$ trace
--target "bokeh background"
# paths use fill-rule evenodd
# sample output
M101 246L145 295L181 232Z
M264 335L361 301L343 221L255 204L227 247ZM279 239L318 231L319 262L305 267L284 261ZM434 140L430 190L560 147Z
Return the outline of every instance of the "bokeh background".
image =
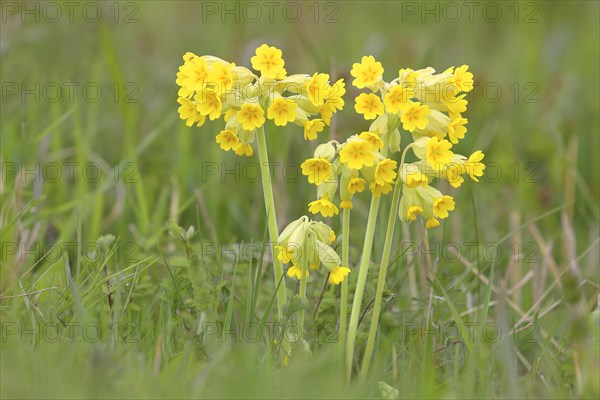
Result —
M479 184L466 184L455 194L458 208L439 230L430 232L431 240L495 243L535 219L535 227L516 237L518 250L543 262L549 254L563 266L577 257L580 279L596 284L579 286L591 311L598 279L600 109L599 3L594 1L458 2L365 1L229 2L158 1L114 2L2 2L0 49L2 96L0 119L2 179L0 186L3 226L18 223L2 241L26 242L36 259L48 243L80 237L90 241L111 232L123 243L135 243L140 252L150 251L164 234L165 221L176 219L181 226L197 226L201 238L226 243L261 241L265 230L262 190L256 176L257 156L242 158L221 151L213 140L223 121L207 122L204 126L189 128L178 117L176 73L185 52L214 55L248 67L255 48L264 42L282 49L289 74L323 72L347 81L346 107L318 140L342 139L369 127L352 109L358 91L351 87L350 67L364 55L372 55L385 66L384 79L393 80L399 69L433 67L438 71L468 63L477 83L469 97L468 132L455 151L462 154L482 149L489 168ZM298 165L312 154L316 143L304 141L299 126L276 127L269 123L267 131L271 161L276 162L274 182L280 228L305 213L316 192L298 173ZM358 197L353 214L353 260L357 261L369 197ZM3 289L33 263L20 261L17 256L2 261ZM510 276L508 255L498 270L513 285L521 276ZM379 254L385 232L381 231L373 254ZM449 263L447 271L463 271L459 263ZM337 218L330 221L336 230L341 226ZM216 165L217 174L208 173Z

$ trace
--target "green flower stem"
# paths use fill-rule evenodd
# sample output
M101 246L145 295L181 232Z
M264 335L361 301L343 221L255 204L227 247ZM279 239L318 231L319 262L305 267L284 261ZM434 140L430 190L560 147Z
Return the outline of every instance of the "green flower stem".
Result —
M277 222L269 164L264 126L256 130L262 183L266 210L268 221L268 228L269 236L272 247L272 253L275 282L280 282L283 275L283 267L281 261L277 258L274 246L278 243L279 231L278 233ZM287 300L285 285L282 283L279 287L277 294L278 317L281 321L282 315L282 307L286 304Z
M386 236L384 244L379 273L374 306L365 353L361 370L361 379L365 380L369 368L375 341L377 330L379 317L381 310L382 300L391 247L393 239L395 224L398 212L399 203L402 184L400 179L398 178L395 185L392 201L391 208L389 215Z
M354 347L357 333L358 323L363 296L367 278L370 259L377 216L380 200L380 196L372 196L364 243L359 271L353 302L350 320L348 329L346 353L346 373L348 380L350 379L353 359Z
M341 286L340 316L339 331L339 341L341 349L341 353L343 358L343 351L346 341L347 317L348 287L348 280L347 278L342 281ZM350 209L343 208L342 235L342 267L349 267L349 252L350 220Z
M359 271L353 302L347 337L346 356L345 362L346 364L346 375L349 382L351 376L352 364L361 306L367 279L375 229L380 200L380 196L373 195L371 201L364 242ZM390 132L384 137L384 143L381 153L386 158L389 145L390 136Z
M361 370L361 379L364 380L366 378L369 368L375 342L382 303L383 293L393 238L400 200L400 194L402 186L402 181L398 175L395 184L391 207L388 219L388 223L381 261L375 298L374 307L371 320L368 338ZM399 167L403 164L407 151L413 146L408 144L403 151Z
M300 282L300 286L299 295L301 299L306 299L306 295L308 276L308 237L304 241L302 249L301 268L301 273L302 278ZM299 334L300 338L303 338L303 330L305 311L303 307L298 313L298 326Z

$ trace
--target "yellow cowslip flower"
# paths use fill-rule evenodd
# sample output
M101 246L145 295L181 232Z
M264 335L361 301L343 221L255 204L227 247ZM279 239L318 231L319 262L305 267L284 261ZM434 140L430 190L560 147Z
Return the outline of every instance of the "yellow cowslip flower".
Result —
M339 153L341 162L347 165L349 168L359 170L364 166L372 166L375 159L375 155L371 144L364 140L352 140L347 142L343 149Z
M384 159L378 163L375 169L375 184L382 186L386 183L393 183L397 175L395 171L397 165L396 161L389 159Z
M353 208L353 204L351 200L342 200L340 204L340 208L345 209L351 209Z
M293 260L295 251L295 247L291 247L286 244L287 245L275 246L278 251L277 258L285 264L289 263Z
M210 120L214 120L220 117L222 110L222 104L220 96L218 93L211 91L204 91L196 95L195 99L197 102L197 108L200 113L205 116L209 116Z
M422 207L415 205L411 205L413 206L409 206L406 215L406 220L411 221L415 221L418 214L422 214L424 210L423 209Z
M336 239L336 235L332 228L329 233L328 242L329 244L333 243Z
M448 137L451 143L456 144L459 139L463 139L467 130L467 129L464 125L468 123L467 119L459 117L452 120L448 123Z
M452 187L457 188L461 186L465 179L462 176L463 170L463 166L456 164L451 164L446 166L444 170L445 179L449 182Z
M333 269L329 271L329 283L337 285L341 283L344 279L350 273L350 269L346 267L338 266L333 268Z
M468 72L468 65L463 65L455 69L453 76L449 81L449 83L453 84L457 90L457 91L462 92L469 92L473 89L474 85L473 74L470 72Z
M325 124L329 125L332 117L338 110L342 110L345 104L343 97L346 93L345 84L342 78L330 86L329 90L327 92L323 105L319 106L318 110Z
M301 165L303 175L307 175L309 183L313 183L318 186L320 185L332 175L333 169L332 164L325 159L319 158L311 158L304 161Z
M355 78L352 83L356 87L360 89L367 87L375 86L380 81L384 71L382 64L376 61L373 56L363 56L360 63L354 63L350 74Z
M439 140L436 136L428 140L426 147L426 160L434 170L441 170L445 165L449 164L452 160L453 152L449 149L453 146L449 141L445 140Z
M440 226L440 222L435 218L432 217L432 218L427 219L425 226L428 229Z
M384 97L384 101L385 107L387 112L395 114L399 112L402 106L406 105L414 96L414 92L412 88L407 86L398 85L392 87L387 93Z
M429 181L428 177L423 173L421 172L412 172L414 173L407 174L405 178L404 183L410 188L424 187L428 185Z
M453 115L457 114L461 114L467 110L467 106L468 102L465 98L466 94L463 94L459 96L452 96L447 98L443 96L442 97L443 104L445 105L449 113L449 114Z
M408 102L400 105L401 111L401 120L403 127L403 129L412 132L416 129L425 129L428 122L428 116L430 115L431 111L427 105L423 105L419 102Z
M338 208L328 199L327 194L321 198L310 203L309 204L309 211L313 214L321 213L322 217L331 217L338 214L339 212Z
M349 180L347 187L348 192L353 195L354 194L358 192L360 193L361 192L365 190L365 186L366 182L364 179L358 177L354 177Z
M233 131L229 130L222 130L216 137L216 141L224 151L228 151L232 149L232 148L236 148L240 141L237 135Z
M197 122L197 126L202 126L206 119L197 109L195 104L189 99L184 97L180 97L177 101L181 106L177 109L181 119L186 120L186 126L191 126Z
M392 185L390 183L386 182L384 184L380 185L375 182L371 183L370 188L371 191L374 196L379 196L388 194L392 189Z
M302 270L298 265L294 264L288 269L287 274L289 277L299 279L297 280L302 280ZM308 270L308 268L306 272L306 277L308 278L310 274Z
M282 97L280 97L273 100L269 107L267 111L267 116L269 119L274 121L275 125L280 126L285 126L289 122L293 122L297 115L297 105L294 101L288 100Z
M255 50L255 55L251 59L252 68L261 72L261 76L270 79L280 79L285 76L285 70L284 65L285 63L282 57L282 51L278 48L269 46L265 44L263 44Z
M444 195L440 198L434 199L433 206L433 210L435 217L443 219L448 217L449 213L447 212L455 209L455 203L453 197L448 195Z
M318 270L319 268L319 263L310 263L309 266L310 269L314 271Z
M241 123L244 130L252 130L256 128L260 128L265 122L264 113L263 109L258 105L250 103L245 103L241 105L240 109L237 113L237 120Z
M322 106L328 93L328 89L330 88L329 79L329 75L324 73L315 73L311 78L306 84L306 90L308 98L314 106Z
M384 114L384 108L383 104L378 96L372 93L367 94L362 92L355 100L355 111L360 114L363 114L365 119L368 120L375 119L376 117Z
M481 161L484 157L484 153L478 150L471 155L464 163L463 167L465 171L474 182L479 182L477 178L483 175L483 170L485 169L485 165Z
M359 137L360 138L368 142L372 145L374 149L378 151L382 149L384 145L383 141L377 133L365 131L360 134Z
M185 87L189 92L201 91L204 87L210 72L208 65L205 59L199 57L185 62L181 70L182 75L185 77L182 81L182 87Z
M236 155L240 156L244 155L248 157L252 156L253 152L253 150L252 146L248 143L239 143L233 147L233 149Z
M231 70L232 66L228 63L212 63L212 69L209 73L207 78L207 82L212 85L216 86L217 92L221 93L232 88L234 79Z
M317 134L323 131L325 124L322 119L315 119L311 120L308 120L303 123L304 131L304 140L314 140L317 138Z

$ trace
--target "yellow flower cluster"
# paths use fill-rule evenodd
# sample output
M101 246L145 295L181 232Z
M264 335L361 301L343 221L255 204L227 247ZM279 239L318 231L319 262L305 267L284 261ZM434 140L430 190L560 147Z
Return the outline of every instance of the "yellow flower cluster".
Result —
M367 185L373 194L377 196L389 193L397 176L397 162L387 158L382 154L384 143L378 132L366 131L350 137L342 145L335 140L321 145L316 148L313 158L308 159L301 165L303 174L307 176L310 183L317 185L317 199L309 204L309 211L314 214L320 213L323 217L330 217L339 213L339 209L333 202L336 191L339 190L341 200L340 207L351 209L353 196L357 193L364 191Z
M333 114L344 107L345 82L341 79L331 84L329 74L317 73L311 76L306 74L287 75L281 49L264 44L257 48L255 54L251 59L252 68L260 73L260 77L247 68L242 67L213 56L198 56L189 52L183 56L184 64L178 68L176 83L181 87L178 92L179 114L188 126L204 124L207 118L213 120L224 117L225 127L216 137L216 141L224 151L232 150L239 155L251 156L255 129L261 128L267 119L272 120L276 126L283 126L292 123L303 127L305 140L313 140L330 124Z
M364 191L367 185L374 196L390 193L398 175L403 185L403 195L400 207L400 218L406 222L414 221L421 214L426 220L426 227L434 227L454 209L454 199L429 186L436 180L446 180L456 189L464 182L463 175L467 175L474 181L484 174L483 153L478 150L469 157L453 153L452 146L465 137L467 120L462 115L467 109L466 93L473 89L473 76L466 65L456 68L452 67L437 75L432 67L419 70L400 69L396 78L390 82L383 81L384 67L371 56L364 56L360 63L354 63L351 72L354 79L352 84L360 89L367 88L371 93L360 93L355 100L355 111L368 120L373 120L368 131L352 136L343 144L333 141L317 147L314 156L302 163L302 173L308 177L309 182L318 186L317 199L309 204L309 211L327 217L338 214L339 210L333 202L334 195L339 185L342 208L352 208L352 198L355 193ZM413 141L405 147L399 167L396 161L387 157L388 150L399 153L401 140L400 129L410 133ZM409 147L420 161L404 164L404 158Z
M349 273L350 269L341 265L341 260L335 251L330 245L336 238L334 231L324 223L310 220L305 215L297 220L289 224L282 232L279 237L279 243L277 247L277 258L285 264L292 263L287 272L288 276L300 280L304 278L302 268L304 261L310 267L306 269L306 278L309 278L309 269L314 271L318 269L320 264L323 264L329 273L329 282L336 285L342 282Z

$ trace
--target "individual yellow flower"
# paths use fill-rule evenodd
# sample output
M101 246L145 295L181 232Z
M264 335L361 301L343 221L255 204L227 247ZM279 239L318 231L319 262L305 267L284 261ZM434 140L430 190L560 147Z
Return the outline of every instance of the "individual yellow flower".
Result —
M384 159L377 164L375 171L375 181L378 185L382 186L386 183L393 183L397 175L395 171L397 165L396 161L389 159Z
M253 152L253 150L252 146L248 143L239 143L233 147L233 149L236 155L240 156L244 155L248 157L252 156Z
M354 177L349 180L347 187L348 192L351 194L359 193L365 190L365 186L366 182L364 179L358 177Z
M334 284L336 285L341 283L344 279L350 273L350 269L346 267L338 266L332 269L329 273L329 283Z
M220 95L212 90L206 90L198 94L194 99L198 102L197 107L198 110L202 115L207 116L212 120L218 119L220 117L222 109L222 104L221 100Z
M199 57L185 63L181 71L185 78L182 83L184 87L191 91L199 91L203 90L206 81L209 75L210 71L207 63L204 58Z
M450 115L455 115L460 114L466 111L468 102L465 98L466 94L459 95L461 96L456 96L446 97L442 96L442 101L447 108Z
M353 204L351 200L342 200L340 204L340 208L345 209L351 209L353 208Z
M309 183L313 183L318 186L320 185L332 175L333 169L332 164L325 159L317 158L312 158L303 162L301 165L303 175L307 175Z
M198 126L202 126L206 119L197 109L195 104L189 99L184 97L180 97L177 101L181 106L177 109L181 119L186 120L186 126L192 126L196 121Z
M342 110L345 104L343 97L346 91L345 88L345 84L341 78L334 84L330 87L328 91L323 105L319 106L318 110L325 124L329 125L332 117L338 110Z
M468 72L468 65L463 65L455 69L453 76L449 82L454 85L458 92L468 92L472 90L474 86L473 74L470 72Z
M440 225L440 223L437 219L432 217L432 218L427 219L425 226L428 229L436 227Z
M451 162L453 154L450 149L452 145L449 141L445 140L440 140L436 137L432 137L427 143L426 148L426 159L429 164L436 170L441 170L443 167Z
M467 119L459 117L452 120L448 123L448 136L450 141L454 144L458 143L458 139L463 139L467 130L467 129L464 125L468 123Z
M367 94L362 92L355 100L356 103L354 108L356 112L364 115L365 120L370 120L374 119L379 115L384 115L384 108L383 104L378 96L372 93Z
M410 188L424 187L428 185L429 181L428 177L423 173L421 172L412 172L414 173L407 174L405 178L405 182L404 183Z
M386 182L382 185L380 185L375 182L374 182L370 185L370 189L373 195L376 196L386 195L388 193L392 190L392 186L390 183Z
M408 102L399 106L402 112L401 117L401 121L403 125L403 129L407 131L412 132L416 129L424 129L427 125L428 121L428 117L431 113L431 111L427 105L422 105L418 102Z
M338 208L328 199L327 194L321 198L310 203L309 204L309 211L313 214L321 213L322 217L331 217L338 214L339 212Z
M423 208L419 206L415 205L411 205L413 206L408 207L406 218L408 221L412 221L416 220L417 215L423 213Z
M285 74L284 61L282 57L282 52L280 49L263 44L255 50L256 55L251 58L252 68L262 73L260 75L268 79L281 79Z
M471 155L464 163L463 167L471 179L476 182L479 182L477 178L483 175L483 170L485 169L485 165L481 161L484 157L484 153L478 150Z
M377 133L371 132L365 131L367 132L363 132L358 136L362 139L365 140L371 144L375 150L380 150L382 149L384 145L383 141Z
M456 164L451 164L446 166L444 170L446 180L449 182L452 187L457 188L461 186L465 179L462 176L463 170L463 166Z
M212 69L208 75L207 80L210 84L215 86L218 93L222 93L230 89L233 85L233 76L231 72L231 65L227 63L212 63Z
M307 120L304 124L304 140L314 140L317 138L317 134L323 131L325 124L322 119L315 119L311 120Z
M322 73L315 73L311 78L306 84L306 88L307 96L313 105L320 106L324 104L326 96L330 87L329 80L329 75Z
M314 271L318 270L319 266L319 263L310 263L309 266L310 269Z
M455 203L452 196L445 195L440 198L434 199L433 206L433 210L435 217L443 219L448 217L449 213L447 212L455 209Z
M343 149L339 153L341 162L345 164L350 168L359 170L364 166L372 166L374 162L375 158L372 145L366 141L362 140L352 140L347 142Z
M250 103L245 103L241 105L240 109L237 113L237 120L241 123L244 130L252 130L260 127L265 123L264 113L263 109L258 105Z
M392 87L384 97L384 102L386 110L391 113L395 114L400 111L402 106L406 105L409 101L414 95L413 89L407 86L399 85Z
M302 270L298 265L294 264L288 269L287 274L289 277L299 279L297 280L302 280ZM308 268L306 272L306 277L308 278L310 274L309 273Z
M376 61L373 56L363 56L360 63L354 63L350 74L355 78L352 83L356 87L360 89L366 87L372 86L379 82L383 74L384 70L381 63Z
M332 228L329 233L328 242L329 244L333 243L336 239L336 237L335 233Z
M294 101L279 97L274 100L270 105L267 111L267 117L274 121L275 125L280 126L285 126L289 122L293 122L297 115L297 105Z
M228 130L222 130L216 137L216 141L220 146L221 149L228 151L232 149L237 147L240 142L238 137L234 131Z
M286 264L292 261L294 256L295 251L295 247L291 247L286 244L287 245L277 246L276 247L278 251L277 257L282 263Z

